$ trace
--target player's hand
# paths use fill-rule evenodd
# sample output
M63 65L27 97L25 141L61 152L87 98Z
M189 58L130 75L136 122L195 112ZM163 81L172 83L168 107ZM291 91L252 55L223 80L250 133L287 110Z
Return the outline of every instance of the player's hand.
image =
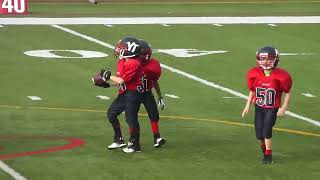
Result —
M158 107L162 110L163 110L165 106L164 100L161 95L158 100Z
M244 117L249 111L249 107L245 107L242 113L242 117Z
M104 70L106 69L101 69L100 73L100 77L101 76L106 80L104 81L108 81L110 78L111 74L111 70L110 69Z
M279 117L283 117L285 115L286 109L281 107L281 109L280 107L277 113L278 118Z

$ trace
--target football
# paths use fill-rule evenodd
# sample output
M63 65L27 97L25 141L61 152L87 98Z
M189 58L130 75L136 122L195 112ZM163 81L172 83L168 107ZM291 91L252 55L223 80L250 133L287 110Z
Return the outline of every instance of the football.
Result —
M98 74L94 75L91 79L94 85L102 87L106 86L108 84L102 76L99 75L101 74Z

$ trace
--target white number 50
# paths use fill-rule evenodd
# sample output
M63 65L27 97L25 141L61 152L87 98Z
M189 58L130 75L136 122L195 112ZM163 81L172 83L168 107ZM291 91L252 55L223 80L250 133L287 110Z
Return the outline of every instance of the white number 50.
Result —
M25 1L23 0L4 0L1 6L3 9L7 9L8 11L8 13L12 13L14 8L15 13L16 12L19 13L23 13L25 10Z

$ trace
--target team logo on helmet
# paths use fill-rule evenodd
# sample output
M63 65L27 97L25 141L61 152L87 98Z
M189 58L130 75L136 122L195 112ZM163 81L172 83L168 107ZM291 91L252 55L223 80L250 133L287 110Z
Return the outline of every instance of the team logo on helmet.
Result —
M139 40L133 37L126 37L120 40L119 40L114 49L114 55L120 59L125 58L135 57L140 55L141 53L141 48L139 42Z
M267 46L260 48L256 53L257 65L263 69L265 70L269 70L274 68L278 65L279 61L279 51L275 48L271 46Z

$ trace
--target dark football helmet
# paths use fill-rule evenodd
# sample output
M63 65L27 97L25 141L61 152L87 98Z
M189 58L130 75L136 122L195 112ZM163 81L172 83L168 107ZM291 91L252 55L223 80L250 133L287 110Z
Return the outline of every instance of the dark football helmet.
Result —
M139 40L133 37L126 37L120 40L119 40L114 49L114 55L120 59L125 58L135 57L140 55L141 53L141 47L139 43Z
M256 53L257 65L263 69L265 70L269 70L274 68L278 65L279 61L279 51L275 48L271 46L267 46L260 48Z
M144 62L148 61L151 57L152 53L152 49L150 45L150 44L143 40L140 40L139 43L141 47L142 51L141 49L141 53L140 57L141 57L143 62Z

